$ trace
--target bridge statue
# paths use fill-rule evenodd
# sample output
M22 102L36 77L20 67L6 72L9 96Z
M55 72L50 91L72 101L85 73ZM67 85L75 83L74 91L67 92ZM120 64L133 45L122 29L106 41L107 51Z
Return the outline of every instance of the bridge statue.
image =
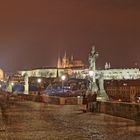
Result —
M109 99L105 91L104 86L104 82L103 73L100 73L100 72L96 70L96 59L98 56L98 54L95 49L95 46L93 46L90 54L89 55L89 75L90 79L89 90L92 92L97 92L97 99L100 100L109 100ZM99 82L99 89L96 83L96 78L98 78Z
M93 46L90 54L89 55L89 65L90 63L89 69L95 71L96 69L96 59L98 55L98 54L95 50L95 46Z
M95 46L93 46L90 54L89 55L89 71L90 81L89 90L92 92L97 92L98 90L98 88L96 84L96 59L98 55L98 54L95 50Z
M25 81L24 88L24 94L29 94L29 78L27 73L25 73L24 76L24 83Z

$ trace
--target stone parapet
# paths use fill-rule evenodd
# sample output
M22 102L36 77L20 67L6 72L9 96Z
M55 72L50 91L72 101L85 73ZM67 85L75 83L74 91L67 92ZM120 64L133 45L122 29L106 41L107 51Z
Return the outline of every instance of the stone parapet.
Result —
M140 104L132 103L116 102L98 102L98 109L100 113L110 114L111 115L125 118L135 120L140 122Z

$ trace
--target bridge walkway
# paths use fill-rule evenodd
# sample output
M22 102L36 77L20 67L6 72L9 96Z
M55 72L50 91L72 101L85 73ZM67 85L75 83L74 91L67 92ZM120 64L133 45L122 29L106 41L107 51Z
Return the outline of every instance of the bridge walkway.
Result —
M104 114L96 113L82 113L81 106L77 105L52 105L48 104L29 101L15 101L17 102L12 102L8 105L1 109L0 118L0 140L119 140L140 140L140 125L135 122L135 121L118 117L116 117Z

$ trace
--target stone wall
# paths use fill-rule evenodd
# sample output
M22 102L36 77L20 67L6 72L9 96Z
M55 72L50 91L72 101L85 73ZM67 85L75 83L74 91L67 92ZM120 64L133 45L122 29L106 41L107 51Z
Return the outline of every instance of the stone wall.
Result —
M73 97L62 97L48 96L44 96L43 99L44 102L49 102L47 103L53 104L66 105L76 105L77 103L77 98Z
M131 103L119 102L98 102L98 112L101 113L109 114L115 116L126 118L138 121L140 122L140 104ZM35 95L14 94L10 94L9 97L9 99L15 100L15 99L19 101L28 100L32 101L43 102L51 104L64 105L77 105L78 103L78 98L76 97L56 97L54 96L38 95L33 94ZM0 104L1 102L2 104L4 100L4 103L5 104L7 97L8 93L6 94L0 94Z
M115 116L126 118L138 121L140 122L140 104L127 103L121 102L98 102L98 108L99 112L112 115Z
M77 103L77 97L61 97L53 96L41 95L37 95L35 94L31 95L19 94L21 95L17 94L19 95L15 95L15 97L22 101L23 100L27 100L41 102L52 104L61 105L65 105L63 104L68 105L76 105Z
M65 104L69 105L73 104L71 105L76 105L77 103L77 97L68 97L66 98L65 99Z

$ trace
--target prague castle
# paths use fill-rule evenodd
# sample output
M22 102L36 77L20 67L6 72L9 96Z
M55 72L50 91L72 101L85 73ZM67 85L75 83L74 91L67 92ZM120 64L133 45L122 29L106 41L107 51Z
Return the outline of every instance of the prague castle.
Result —
M57 65L58 66L54 67L38 68L30 70L26 70L20 71L17 72L23 76L25 73L28 74L29 77L39 77L54 78L58 76L59 77L64 74L68 74L69 76L74 78L78 77L82 79L83 79L83 75L82 72L84 71L85 67L84 63L80 60L74 60L73 56L69 57L66 55L66 51L63 58L58 57Z
M84 64L81 60L74 60L73 56L72 55L69 59L67 56L65 51L64 57L61 59L59 56L57 64L57 68L77 68L75 67L80 68L84 68L85 65Z

